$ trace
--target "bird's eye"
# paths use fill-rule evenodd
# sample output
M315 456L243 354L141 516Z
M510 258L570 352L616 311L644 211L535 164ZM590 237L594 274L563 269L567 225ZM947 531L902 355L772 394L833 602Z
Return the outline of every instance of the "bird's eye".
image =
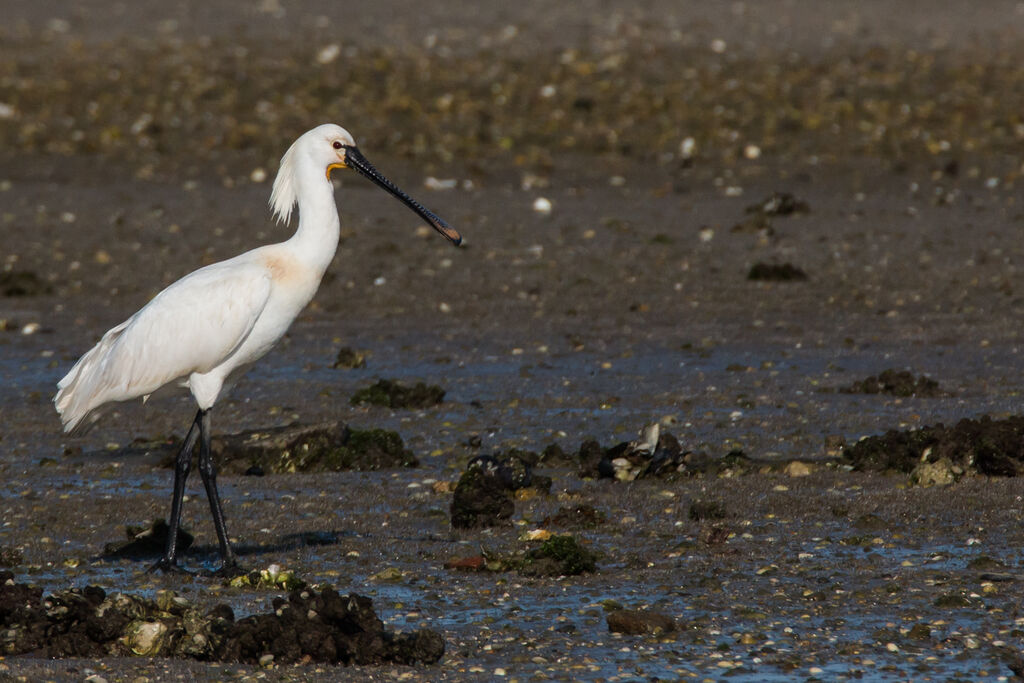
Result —
M341 142L339 141L334 141L332 145L334 149L338 150L342 148L343 146Z

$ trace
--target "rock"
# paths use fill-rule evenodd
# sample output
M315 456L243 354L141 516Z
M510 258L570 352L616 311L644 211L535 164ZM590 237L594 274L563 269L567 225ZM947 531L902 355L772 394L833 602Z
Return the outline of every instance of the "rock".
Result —
M716 546L725 543L733 532L728 526L720 524L703 524L698 533L698 542L707 546Z
M526 553L519 569L521 574L529 576L567 576L596 571L596 555L579 544L573 536L554 536L543 542L541 546Z
M476 528L493 526L504 523L514 514L515 508L512 496L513 492L511 475L493 456L481 456L471 461L457 483L450 508L452 526L456 528Z
M444 641L437 632L425 629L410 633L398 634L385 630L381 621L373 611L372 599L354 594L342 596L329 587L318 594L312 590L294 591L286 599L274 598L271 613L251 616L238 621L217 657L221 661L236 661L256 663L267 654L273 654L275 664L290 664L307 661L364 665L390 663L410 665L420 663L429 664L438 661L444 654Z
M421 409L440 404L443 400L446 391L436 385L427 385L423 382L419 382L411 388L392 380L381 379L371 386L358 390L350 399L351 405L374 405L397 409Z
M888 369L876 376L871 376L863 380L857 381L848 386L839 389L839 393L860 394L886 394L899 397L944 397L950 394L940 389L938 382L923 375L916 377L910 372L905 370L899 371L892 369Z
M747 214L757 214L767 216L784 216L808 213L810 209L808 203L797 198L793 194L786 192L775 192L759 202L748 206L745 210Z
M577 460L580 465L579 476L585 478L597 478L601 476L600 471L601 463L604 459L605 451L596 440L585 440L580 446L577 455Z
M8 568L20 565L23 561L23 553L18 549L4 546L0 546L0 567Z
M140 656L149 656L164 655L168 644L170 628L162 621L135 621L130 623L121 639L122 643L133 653Z
M206 614L178 602L170 591L162 594L160 603L123 593L108 597L101 588L91 587L58 592L43 599L41 590L14 582L12 573L0 571L0 622L5 626L0 648L2 655L30 654L48 658L78 657L93 658L122 655L187 657L203 661L290 664L309 661L336 664L412 664L437 662L444 653L444 641L438 633L425 629L410 633L388 632L372 609L371 599L354 594L342 597L332 589L291 591L287 599L275 598L269 613L257 614L236 622L229 606L219 605ZM166 612L159 604L173 608Z
M536 453L514 449L501 453L477 456L470 461L455 487L451 508L452 526L458 528L470 528L492 526L503 523L514 514L514 501L516 497L527 499L534 494L523 495L532 491L547 493L552 485L550 477L534 474L533 465L540 459Z
M800 477L809 476L812 472L811 466L801 461L794 460L787 463L783 470L783 473L791 477Z
M250 431L214 438L210 447L222 472L237 474L252 472L265 472L278 473L356 470L369 471L391 468L418 466L418 459L406 448L398 432L380 429L359 430L351 428L339 422L328 422L312 425L293 424L281 427ZM173 466L173 454L165 463Z
M955 608L968 607L972 604L968 598L958 593L952 592L941 595L933 601L934 606L942 608Z
M609 613L606 618L609 631L629 635L639 635L648 634L657 635L675 632L678 626L675 620L669 616L655 611L641 610L620 609Z
M910 474L910 482L922 487L939 486L947 486L954 483L958 477L954 471L952 461L944 457L935 462L923 462L917 465Z
M448 569L470 571L482 571L486 566L487 561L482 555L470 556L472 557L455 558L445 563L445 568Z
M991 571L1005 570L1006 566L1002 561L985 555L981 555L973 559L968 562L967 567L971 570L993 572Z
M904 431L890 430L883 435L867 437L846 448L842 459L856 471L893 471L909 474L922 463L935 463L946 457L952 465L952 472L957 476L976 473L988 476L1015 476L1024 470L1024 416L1013 416L997 421L985 415L977 420L964 418L951 428L941 424Z
M405 577L403 573L400 569L393 567L388 567L370 576L369 579L372 581L390 583L395 583L403 581Z
M332 368L355 369L366 367L366 355L349 347L342 347L339 351L335 361L332 365Z
M229 578L224 582L227 586L235 588L250 588L266 590L284 590L288 591L299 590L307 585L305 581L296 576L293 571L284 569L276 564L271 564L266 569L244 572Z

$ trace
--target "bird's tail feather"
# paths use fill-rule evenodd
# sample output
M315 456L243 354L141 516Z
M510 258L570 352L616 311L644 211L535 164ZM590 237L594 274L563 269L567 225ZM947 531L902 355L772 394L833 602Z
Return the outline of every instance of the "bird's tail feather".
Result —
M58 391L54 399L55 407L62 420L65 432L73 434L80 434L87 430L98 417L97 410L106 400L107 393L111 387L111 379L105 371L112 351L118 339L128 323L128 321L108 331L96 345L80 358L73 368L58 382Z

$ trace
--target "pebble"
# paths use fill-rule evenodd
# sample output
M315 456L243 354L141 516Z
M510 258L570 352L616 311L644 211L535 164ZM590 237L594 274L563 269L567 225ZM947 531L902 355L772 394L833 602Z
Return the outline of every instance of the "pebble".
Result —
M457 187L458 183L457 179L439 179L429 175L424 181L424 186L428 189L434 191L440 191L453 189Z
M680 144L680 154L683 159L689 159L693 157L697 149L696 140L692 137L685 137Z
M549 199L542 197L540 197L534 200L532 207L534 211L543 215L548 215L551 213L553 205Z
M325 46L320 49L317 55L317 59L318 63L325 65L335 61L340 55L341 50L339 44L333 43Z
M784 470L784 473L791 477L801 477L811 475L811 469L809 465L800 461L793 461L788 463Z

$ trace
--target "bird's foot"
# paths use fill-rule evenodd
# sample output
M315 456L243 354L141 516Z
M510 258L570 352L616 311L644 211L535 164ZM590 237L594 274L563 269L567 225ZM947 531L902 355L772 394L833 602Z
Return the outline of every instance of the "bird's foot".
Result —
M170 574L191 574L192 572L177 565L176 560L173 560L163 557L147 569L147 573L154 573L158 571Z
M225 579L229 580L248 573L246 569L239 565L235 559L233 558L224 561L220 568L209 573L211 577Z

